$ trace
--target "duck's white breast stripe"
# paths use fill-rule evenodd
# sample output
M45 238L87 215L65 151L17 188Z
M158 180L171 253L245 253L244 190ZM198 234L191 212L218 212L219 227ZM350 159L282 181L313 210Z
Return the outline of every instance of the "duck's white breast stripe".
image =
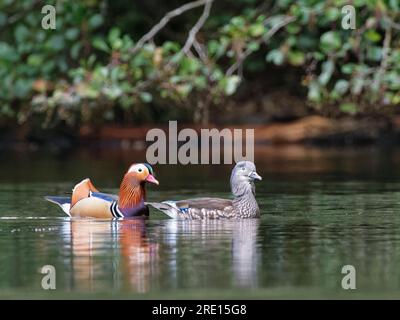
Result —
M119 209L116 201L112 202L112 203L110 207L111 212L114 218L123 218L124 216L123 214Z

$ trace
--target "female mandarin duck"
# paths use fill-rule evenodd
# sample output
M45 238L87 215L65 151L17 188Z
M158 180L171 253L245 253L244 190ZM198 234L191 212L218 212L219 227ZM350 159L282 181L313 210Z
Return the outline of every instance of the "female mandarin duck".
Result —
M257 173L254 163L247 161L242 161L237 163L232 172L230 181L233 200L216 198L200 198L176 201L166 201L159 203L146 203L163 212L172 218L183 219L217 219L224 218L231 219L256 218L260 216L259 208L255 196L255 189L254 180L263 180Z
M155 179L152 167L147 164L133 164L124 176L120 186L119 197L111 194L100 193L93 185L89 179L85 179L76 185L72 192L72 197L61 197L47 196L45 200L58 204L69 216L78 217L111 218L119 218L148 215L149 211L145 201L146 196L145 187L145 182L153 183L157 185L160 183Z

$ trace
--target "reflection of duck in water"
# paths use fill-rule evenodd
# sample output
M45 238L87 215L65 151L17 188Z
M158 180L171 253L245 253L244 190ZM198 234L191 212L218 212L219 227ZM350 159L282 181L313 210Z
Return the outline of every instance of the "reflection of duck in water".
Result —
M199 198L176 201L164 201L160 203L150 202L148 204L168 215L172 218L179 219L219 219L223 218L228 219L256 218L260 216L259 208L255 196L255 188L254 181L263 179L257 174L255 164L249 161L242 161L237 163L232 172L230 181L231 185L231 190L234 197L233 200L216 198Z
M256 287L258 282L258 270L261 254L260 249L257 245L258 231L260 219L245 219L241 220L216 220L198 221L166 220L160 233L167 236L162 243L170 247L168 262L171 276L180 272L182 278L187 271L189 279L194 274L203 274L205 281L209 281L209 285L214 285L220 280L219 277L230 276L229 272L219 273L215 273L216 269L232 270L232 277L231 281L237 286L247 288ZM226 260L227 254L230 254L230 261ZM190 245L191 250L184 250ZM178 271L178 257L180 262Z
M129 219L120 222L119 236L120 249L123 264L122 265L123 272L130 284L130 289L143 293L149 291L151 282L151 274L155 271L158 258L158 244L150 242L147 236L145 222L143 219Z
M150 276L158 257L158 245L150 243L146 234L145 220L139 218L116 221L105 221L88 219L70 220L70 226L72 257L72 270L74 287L81 290L112 289L121 289L128 283L129 289L139 292L145 292L149 290L150 284Z
M148 208L145 202L146 195L145 188L145 181L159 185L158 181L154 177L153 168L147 164L133 164L124 176L120 186L119 196L101 193L94 187L90 179L85 179L76 185L73 190L71 198L67 197L47 196L45 199L58 205L62 208L64 212L70 216L104 218L119 218L148 215Z
M113 230L116 226L117 221L104 221L88 219L82 219L78 220L71 220L68 226L70 226L70 247L72 252L71 271L73 279L73 289L94 291L103 287L109 286L107 275L111 267L113 272L115 272L114 267L110 263L109 259L103 257L104 247L108 248L113 242ZM112 250L110 254L116 254Z
M259 220L251 219L246 220L241 220L234 228L232 236L232 248L233 270L235 277L235 284L240 287L256 287L258 282L258 265L260 261L261 252L257 245L258 229L260 222Z

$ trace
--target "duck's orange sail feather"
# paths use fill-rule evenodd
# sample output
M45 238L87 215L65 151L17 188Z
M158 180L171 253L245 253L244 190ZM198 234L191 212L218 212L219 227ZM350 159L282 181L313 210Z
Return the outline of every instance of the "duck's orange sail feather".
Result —
M90 192L99 192L97 188L96 189L89 178L83 180L74 187L71 199L71 208L80 200L81 200L90 196Z

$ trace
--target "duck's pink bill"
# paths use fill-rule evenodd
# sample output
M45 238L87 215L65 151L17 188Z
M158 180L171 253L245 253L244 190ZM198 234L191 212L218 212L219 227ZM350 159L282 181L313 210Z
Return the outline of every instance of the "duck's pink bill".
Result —
M155 178L153 175L149 174L145 180L150 183L152 183L158 185L159 185L159 183Z

